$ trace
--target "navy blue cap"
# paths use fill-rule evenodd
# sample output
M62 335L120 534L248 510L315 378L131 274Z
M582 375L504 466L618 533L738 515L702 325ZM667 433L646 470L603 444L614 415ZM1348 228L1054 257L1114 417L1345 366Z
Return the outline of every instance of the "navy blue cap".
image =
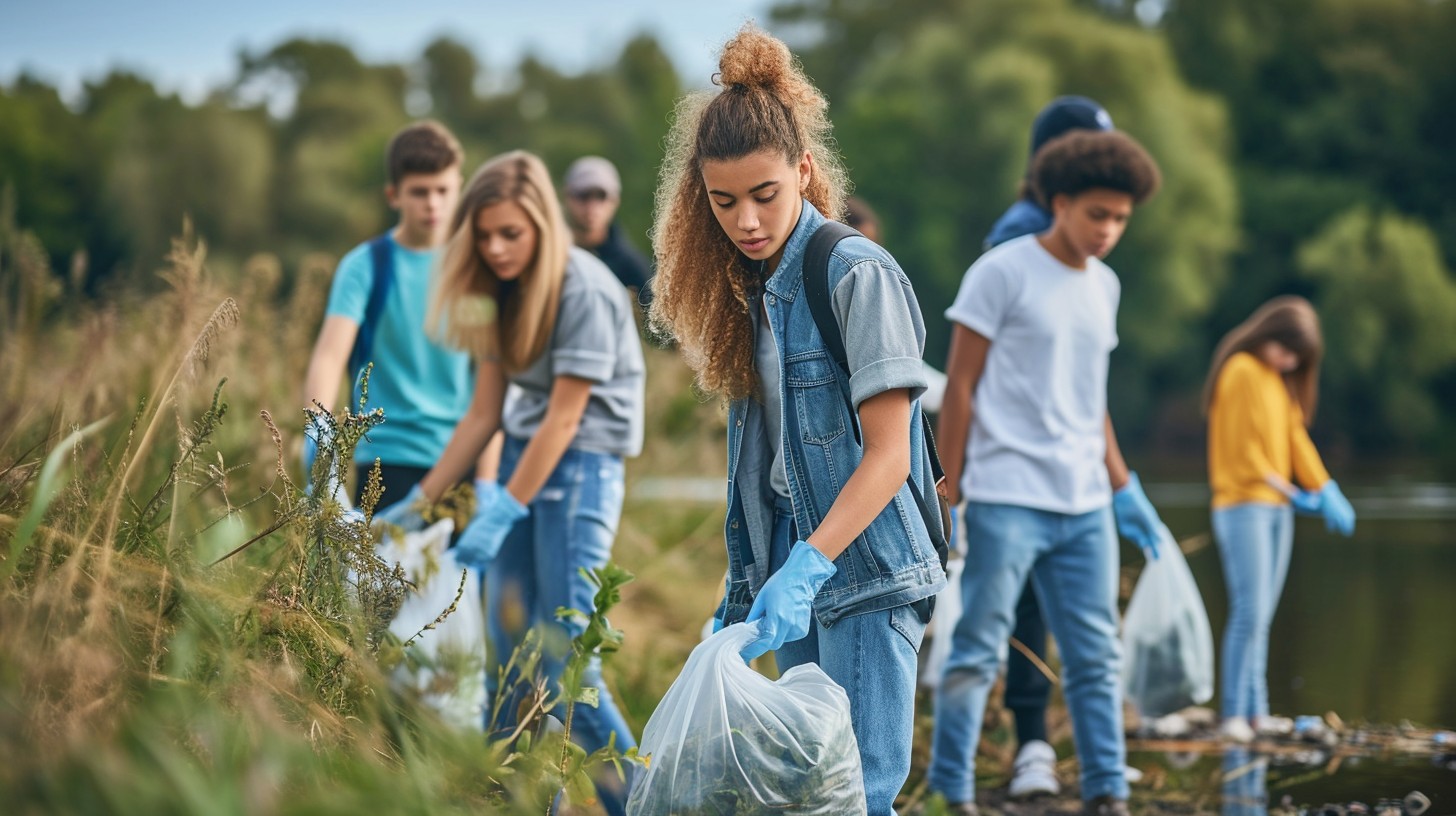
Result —
M1099 104L1090 98L1079 96L1061 96L1049 103L1037 116L1033 123L1030 155L1034 156L1044 144L1073 130L1089 130L1108 131L1113 129L1113 122L1107 111Z

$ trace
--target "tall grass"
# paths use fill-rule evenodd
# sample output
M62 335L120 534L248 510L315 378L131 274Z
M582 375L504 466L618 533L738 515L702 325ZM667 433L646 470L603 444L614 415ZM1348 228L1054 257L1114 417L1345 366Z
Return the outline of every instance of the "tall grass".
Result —
M304 492L291 473L306 414L294 397L327 287L329 262L315 259L284 293L278 263L262 255L231 276L208 270L205 244L184 231L160 273L166 289L147 297L123 293L92 303L51 273L36 242L0 214L0 556L0 786L8 813L108 812L121 813L543 813L563 789L569 802L590 807L590 776L632 759L614 750L587 757L545 726L548 712L591 703L592 694L571 671L562 685L536 684L533 714L505 739L457 733L387 679L408 648L386 628L407 587L402 571L376 558L368 524L344 513L323 488ZM597 572L601 606L575 644L577 662L619 648L623 635L604 618L631 575L615 567ZM319 458L349 462L354 443L379 417L360 406L323 420L335 424L335 444ZM525 665L540 662L528 649L516 657Z

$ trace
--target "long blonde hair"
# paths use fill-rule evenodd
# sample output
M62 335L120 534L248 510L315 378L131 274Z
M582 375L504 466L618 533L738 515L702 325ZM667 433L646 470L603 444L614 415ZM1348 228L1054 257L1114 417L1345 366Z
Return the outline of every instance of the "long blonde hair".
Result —
M468 183L454 215L438 282L433 291L427 321L428 331L451 345L481 357L498 359L508 373L524 370L544 352L555 327L570 244L569 233L547 168L536 155L518 150L500 155L481 166ZM517 203L527 214L537 230L537 245L531 262L515 282L501 282L476 250L475 221L480 210L507 201Z
M703 391L733 400L757 393L751 314L760 280L740 262L741 253L716 221L701 175L701 163L708 160L733 160L767 150L777 152L794 165L806 149L813 157L812 174L804 197L827 218L839 218L848 189L847 177L833 143L826 101L782 42L748 23L724 46L714 81L721 90L691 94L679 102L668 140L656 200L651 236L657 267L650 317L653 327L677 340Z
M1300 405L1306 426L1312 422L1318 404L1318 379L1324 348L1320 323L1316 311L1306 299L1293 295L1274 298L1262 305L1247 319L1224 336L1215 350L1203 393L1203 407L1206 414L1211 409L1219 376L1224 366L1231 357L1240 352L1256 353L1263 344L1270 341L1278 342L1296 355L1300 362L1295 371L1282 375L1291 398Z

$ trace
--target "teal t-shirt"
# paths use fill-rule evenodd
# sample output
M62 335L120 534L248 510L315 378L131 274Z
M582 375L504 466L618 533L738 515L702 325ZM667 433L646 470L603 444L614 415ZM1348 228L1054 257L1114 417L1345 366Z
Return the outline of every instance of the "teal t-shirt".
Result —
M370 464L377 458L384 464L429 468L437 462L454 430L470 403L474 380L469 354L442 346L427 336L425 325L430 293L440 254L438 250L411 250L392 241L395 277L375 329L371 358L374 366L370 376L368 409L383 408L386 421L377 427L356 447L355 463ZM363 321L374 277L368 243L353 248L340 262L332 283L325 315ZM360 388L356 380L351 391L351 410L357 410Z

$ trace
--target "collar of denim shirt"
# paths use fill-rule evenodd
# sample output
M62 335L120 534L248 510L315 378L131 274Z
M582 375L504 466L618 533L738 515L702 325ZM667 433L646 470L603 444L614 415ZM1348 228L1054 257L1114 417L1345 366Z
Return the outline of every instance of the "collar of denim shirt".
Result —
M817 228L828 220L805 198L799 220L787 241L778 267L764 284L764 290L771 293L786 301L793 301L802 284L803 279L802 268L803 257L808 244Z

